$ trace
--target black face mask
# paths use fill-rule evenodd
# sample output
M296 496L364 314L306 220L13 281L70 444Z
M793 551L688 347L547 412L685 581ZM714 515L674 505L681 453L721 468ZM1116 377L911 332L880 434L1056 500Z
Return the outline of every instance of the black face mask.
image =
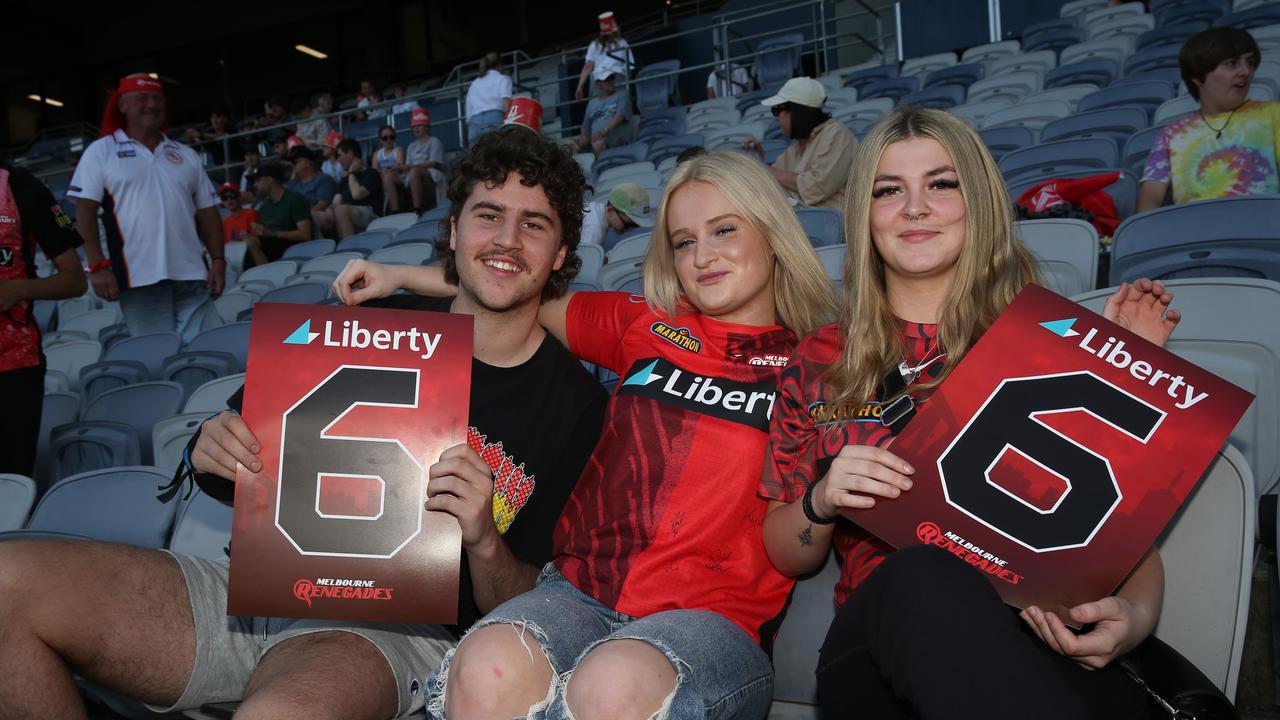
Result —
M831 117L820 109L796 104L790 104L790 138L794 140L807 140L815 128Z

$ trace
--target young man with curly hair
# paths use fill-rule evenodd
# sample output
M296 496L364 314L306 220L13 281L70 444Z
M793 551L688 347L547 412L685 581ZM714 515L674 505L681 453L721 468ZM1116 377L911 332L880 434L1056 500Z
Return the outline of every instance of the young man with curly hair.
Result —
M541 301L563 295L575 273L585 180L572 156L552 141L521 129L505 128L483 136L463 163L449 193L453 208L442 253L460 292L454 299L434 299L404 294L373 305L471 314L475 319L468 442L447 449L428 470L427 509L452 514L461 525L463 550L458 623L451 627L226 617L228 563L106 543L17 541L0 544L0 641L0 717L85 718L72 674L161 708L192 710L206 703L242 700L236 718L394 718L420 711L427 678L467 626L505 600L533 588L540 568L550 559L552 530L598 437L606 400L604 390L536 319ZM191 469L202 490L230 504L237 465L259 470L259 443L240 415L228 410L205 422L191 447Z

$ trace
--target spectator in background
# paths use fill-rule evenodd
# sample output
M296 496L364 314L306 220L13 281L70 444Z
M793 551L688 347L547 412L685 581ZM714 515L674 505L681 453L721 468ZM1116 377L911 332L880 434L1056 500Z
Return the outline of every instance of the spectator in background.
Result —
M312 213L322 212L328 208L338 191L337 182L320 171L320 161L314 151L304 145L291 150L290 158L293 164L293 176L285 186L303 195L310 205Z
M621 183L610 191L606 198L587 203L583 217L581 244L588 245L602 245L607 231L611 230L618 235L639 227L652 228L654 218L648 191L634 183Z
M708 99L736 96L750 90L752 83L748 69L745 65L730 62L730 74L726 78L726 70L721 55L721 49L715 48L715 57L717 64L709 74L706 87Z
M1179 54L1181 76L1192 97L1199 101L1199 110L1170 122L1156 139L1146 161L1136 208L1137 213L1160 207L1171 188L1173 203L1243 195L1280 193L1280 177L1277 162L1277 148L1280 144L1280 102L1249 101L1248 93L1262 56L1258 44L1247 31L1229 27L1215 27L1198 33L1187 40Z
M260 217L256 209L244 207L240 190L234 184L228 183L221 186L219 193L226 214L223 218L224 245L233 242L243 242L251 233L252 225L260 223Z
M396 83L391 87L392 97L398 101L392 107L392 114L396 115L409 112L419 107L417 101L413 100L406 100L407 94L407 88L401 83Z
M222 165L226 162L227 154L222 141L225 136L232 132L229 111L221 106L211 110L208 129L192 127L187 130L185 137L186 142L191 145L197 145L199 151L206 151L212 154L214 165Z
M707 154L708 152L704 146L698 145L694 145L686 148L679 153L676 158L676 164L679 165L693 159Z
M243 155L243 169L239 182L239 188L242 194L242 203L249 206L257 201L254 193L253 178L261 164L262 158L260 149L256 140L250 138L245 140L242 151Z
M273 143L282 140L294 134L295 127L289 123L294 119L287 114L285 96L277 95L272 97L263 104L265 113L260 122L260 127L271 128L267 133L268 140Z
M635 65L634 57L626 40L620 37L618 25L613 13L606 10L598 16L599 36L588 45L585 62L580 74L575 94L576 100L582 100L585 95L585 89L588 77L596 77L595 70L620 75L625 79Z
M465 110L468 129L468 142L471 146L484 134L497 128L502 122L510 105L512 96L512 80L505 74L500 55L495 52L489 52L479 60L479 77L470 84L466 97Z
M0 346L0 394L5 398L5 410L0 416L0 473L10 473L33 477L44 393L45 363L33 301L75 297L84 293L87 284L76 248L83 244L70 220L45 186L27 171L8 167L0 162L0 219L0 265ZM37 247L54 263L57 272L47 277L37 277L34 259Z
M405 178L414 212L420 214L441 204L444 200L447 189L443 142L430 134L430 118L427 109L417 108L412 111L411 129L416 139L405 150L407 164Z
M385 117L388 109L384 106L373 107L384 101L381 95L371 80L365 79L361 83L360 93L358 97L356 118L360 120L375 119Z
M142 74L123 77L108 101L101 126L103 135L87 148L73 176L67 195L76 199L76 221L95 294L107 301L118 300L131 335L177 331L187 343L202 329L207 300L221 294L225 280L225 262L218 196L194 150L165 137L166 105L162 84ZM101 209L110 259L105 258L100 242L98 214Z
M341 141L337 147L338 159L344 169L344 178L339 184L339 191L330 207L316 216L323 237L335 237L340 240L364 230L373 219L378 216L383 203L382 184L377 171L367 167L361 157L360 145L350 138Z
M337 159L336 148L343 138L340 133L334 131L329 133L321 147L322 155L324 159L321 165L321 172L334 179L335 183L341 182L344 174L343 168Z
M849 129L821 109L826 99L825 87L812 78L802 77L789 79L775 95L763 100L761 104L769 106L791 143L770 167L771 173L787 192L792 202L804 207L827 207L844 211L845 183L859 142ZM755 137L747 137L743 143L743 148L754 152L763 162L765 150Z
M597 69L595 73L597 94L588 103L583 120L582 131L576 142L583 151L591 150L597 155L608 148L630 143L634 134L629 120L630 106L628 94L617 89L617 81L621 76L607 69Z
M283 164L269 161L260 168L255 178L256 191L261 200L258 211L261 222L251 225L249 235L245 238L248 253L245 262L246 268L280 259L289 245L312 239L312 214L307 199L301 194L285 186L287 171Z
M304 107L303 120L297 124L297 135L312 149L321 147L330 133L333 132L333 128L326 116L333 112L333 99L330 93L319 93L313 96L309 104Z
M379 172L388 207L391 212L400 212L400 191L406 167L406 156L405 149L397 145L397 132L389 126L379 129L379 136L382 146L375 151L371 159L372 167Z

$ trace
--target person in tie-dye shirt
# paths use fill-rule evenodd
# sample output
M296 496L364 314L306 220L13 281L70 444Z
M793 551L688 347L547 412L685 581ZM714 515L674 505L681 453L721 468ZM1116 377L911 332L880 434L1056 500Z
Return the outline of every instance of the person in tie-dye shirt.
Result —
M1199 200L1243 195L1280 193L1280 174L1277 167L1277 147L1280 143L1280 103L1248 101L1248 92L1260 60L1260 49L1250 33L1236 28L1223 27L1206 30L1189 38L1178 56L1182 77L1192 96L1199 101L1199 109L1170 123L1155 141L1146 162L1137 207L1138 212L1160 207L1171 186L1174 204Z

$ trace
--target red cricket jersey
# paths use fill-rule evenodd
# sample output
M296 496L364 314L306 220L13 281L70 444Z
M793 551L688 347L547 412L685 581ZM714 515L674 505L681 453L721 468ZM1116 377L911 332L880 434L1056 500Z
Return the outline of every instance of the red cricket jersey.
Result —
M777 376L795 344L794 334L781 326L755 327L719 322L695 313L668 317L652 312L641 297L620 293L579 293L570 300L566 329L570 347L577 356L617 372L621 378L608 407L602 436L556 528L554 547L557 568L577 588L619 612L637 617L674 609L703 609L720 613L758 641L771 642L794 582L773 569L763 546L762 526L767 504L756 492L776 391Z

